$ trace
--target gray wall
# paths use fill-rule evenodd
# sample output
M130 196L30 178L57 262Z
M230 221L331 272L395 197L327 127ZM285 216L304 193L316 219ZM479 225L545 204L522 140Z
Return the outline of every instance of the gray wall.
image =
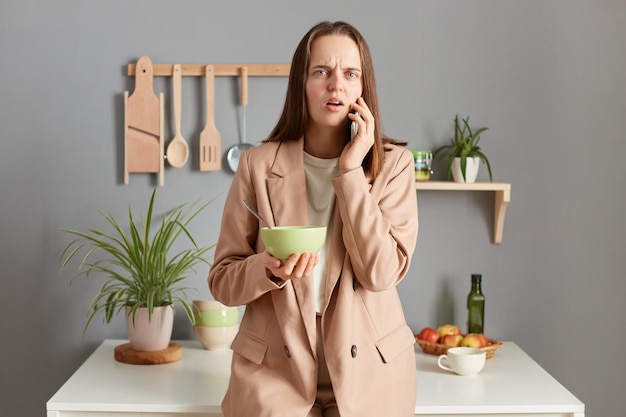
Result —
M47 400L104 338L125 338L121 316L108 326L97 319L82 338L85 312L98 283L81 281L69 287L69 274L58 275L60 251L69 240L59 229L104 226L96 208L124 217L129 205L143 207L156 181L152 175L131 175L130 185L122 185L123 127L123 92L135 86L125 67L146 54L156 63L288 63L299 39L312 24L323 19L345 19L358 26L369 41L375 58L385 133L409 141L411 148L435 148L451 136L453 115L470 115L474 125L489 127L481 142L492 163L496 181L512 182L512 200L507 213L502 245L492 245L492 194L419 192L420 234L411 272L400 288L409 324L417 332L422 326L465 321L464 302L471 272L483 272L488 336L516 342L586 404L589 417L624 416L623 390L626 385L626 363L619 354L625 344L626 200L623 189L626 166L621 160L626 151L623 120L626 115L626 2L615 0L527 0L338 2L323 0L303 5L287 0L214 2L200 1L80 1L26 2L6 0L0 4L0 140L0 180L1 345L0 401L4 416L42 417ZM183 133L194 149L193 162L178 170L168 168L157 199L160 212L178 203L218 197L192 229L203 245L216 241L223 202L232 177L228 172L199 173L195 151L204 116L202 80L184 78ZM286 87L286 78L251 78L247 133L252 143L262 139L277 120ZM217 125L226 149L238 141L237 82L222 76L216 80ZM195 298L211 298L206 285L207 266L191 279ZM187 322L177 314L176 338L194 338ZM170 99L171 84L162 77L154 85ZM171 139L171 102L166 99L167 137Z

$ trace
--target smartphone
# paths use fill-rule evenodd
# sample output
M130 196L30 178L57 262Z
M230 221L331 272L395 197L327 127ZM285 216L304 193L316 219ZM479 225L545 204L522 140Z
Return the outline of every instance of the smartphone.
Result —
M358 132L358 125L355 121L351 121L351 133L350 140L352 141ZM355 113L358 117L359 113L358 112L354 112L354 115Z

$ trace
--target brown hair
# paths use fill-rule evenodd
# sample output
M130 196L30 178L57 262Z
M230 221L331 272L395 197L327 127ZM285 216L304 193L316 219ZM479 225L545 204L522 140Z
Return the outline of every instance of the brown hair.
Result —
M384 143L392 143L402 145L407 144L383 137L380 120L378 101L372 56L367 42L357 29L347 23L341 21L333 22L325 21L317 24L310 29L297 46L292 59L285 102L280 119L265 142L298 140L304 134L308 121L308 113L305 90L310 59L311 45L319 37L330 35L344 35L354 40L360 52L362 71L362 96L367 104L375 120L374 144L361 165L368 176L375 178L382 168L384 161Z

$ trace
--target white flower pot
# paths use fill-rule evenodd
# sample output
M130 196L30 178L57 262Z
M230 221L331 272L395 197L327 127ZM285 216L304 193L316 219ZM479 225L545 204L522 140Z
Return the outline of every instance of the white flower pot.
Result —
M480 162L480 157L471 157L467 158L466 163L466 168L465 179L464 179L461 171L461 167L460 158L456 157L453 162L452 167L452 176L455 182L464 183L474 183L476 179L478 173Z
M154 307L152 315L148 321L148 308L140 308L136 311L134 326L130 311L130 307L126 307L126 325L129 339L132 349L139 351L157 351L166 349L170 344L173 328L174 310L171 305L170 306Z

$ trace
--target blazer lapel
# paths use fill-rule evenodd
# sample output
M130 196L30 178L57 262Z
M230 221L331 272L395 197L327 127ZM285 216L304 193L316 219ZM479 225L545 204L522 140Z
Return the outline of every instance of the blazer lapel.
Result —
M299 141L283 143L279 146L274 163L271 169L274 176L267 179L268 192L275 225L279 226L298 225L308 224L308 210L303 158L303 139Z
M284 142L279 146L272 169L273 177L267 178L267 187L275 226L304 225L309 224L306 185L303 161L303 137L298 141ZM316 352L316 324L314 283L312 279L295 279L291 281L294 289L302 318L313 354Z
M328 305L329 300L333 290L342 273L345 255L346 250L342 239L342 221L337 204L335 202L332 225L330 246L328 256L327 270L325 290L324 307Z

